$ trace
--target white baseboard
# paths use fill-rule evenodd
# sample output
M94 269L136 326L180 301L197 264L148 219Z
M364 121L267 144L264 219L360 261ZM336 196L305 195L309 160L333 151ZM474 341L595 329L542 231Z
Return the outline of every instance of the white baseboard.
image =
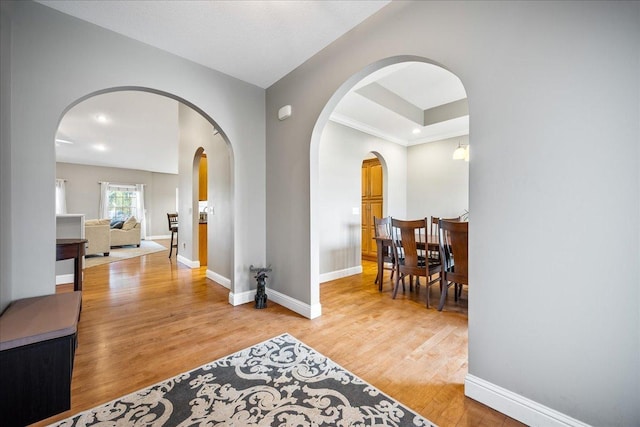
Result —
M145 240L158 240L169 239L172 237L169 235L157 235L155 236L146 236Z
M321 316L321 305L319 304L312 306L308 305L288 296L266 287L267 298L268 296L267 307L270 300L289 309L307 318L312 319ZM254 303L255 301L256 289L240 293L229 292L229 303L234 306L249 303Z
M321 304L310 305L273 290L267 288L268 299L289 309L301 315L310 319L313 319L321 315Z
M529 426L554 427L565 427L569 426L582 427L589 427L589 425L513 392L477 377L467 373L465 380L465 395Z
M228 289L232 288L231 287L231 280L211 270L207 269L206 272L206 277L215 282L223 286Z
M229 292L229 303L234 306L240 305L255 301L255 296L256 290L252 290L250 291L246 291L241 293L237 293Z
M188 259L181 255L177 255L177 261L191 268L199 268L200 266L200 261L193 261L189 259Z
M345 269L339 270L327 273L320 274L319 278L319 282L322 283L330 281L357 274L361 274L363 270L361 265L359 266L352 267Z
M74 282L74 274L72 273L70 274L56 275L56 285L65 284Z

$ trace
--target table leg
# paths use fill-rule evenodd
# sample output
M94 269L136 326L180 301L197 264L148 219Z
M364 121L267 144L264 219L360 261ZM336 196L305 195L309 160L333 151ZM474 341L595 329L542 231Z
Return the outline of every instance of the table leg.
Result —
M76 256L74 259L74 291L81 291L82 289L82 260L80 256Z
M383 261L384 257L383 250L384 246L382 240L376 239L377 255L377 274L375 283L379 284L379 291L382 291L382 285L383 275L384 263Z

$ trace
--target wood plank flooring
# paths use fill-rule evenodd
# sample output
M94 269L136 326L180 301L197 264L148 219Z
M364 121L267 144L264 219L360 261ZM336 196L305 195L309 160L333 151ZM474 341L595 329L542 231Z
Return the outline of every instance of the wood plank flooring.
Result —
M376 263L363 261L364 274L324 283L320 289L323 315L311 321L269 300L267 309L257 310L250 304L234 307L228 303L228 290L205 277L206 268L191 269L168 258L168 251L141 257L86 269L83 284L83 306L79 327L79 340L73 373L71 410L36 424L43 425L72 415L286 332L321 352L352 372L441 426L517 426L522 424L464 396L463 382L467 371L467 295L465 291L460 302L449 301L444 312L426 308L424 286L417 291L401 293L393 300L387 271L383 293L374 284ZM437 304L438 290L436 285L432 290L431 301ZM70 291L71 285L58 286L58 292ZM167 248L170 241L158 241Z

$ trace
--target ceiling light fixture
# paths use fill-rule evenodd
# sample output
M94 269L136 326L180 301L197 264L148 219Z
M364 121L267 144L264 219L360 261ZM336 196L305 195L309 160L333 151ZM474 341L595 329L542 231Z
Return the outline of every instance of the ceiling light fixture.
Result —
M98 122L101 123L107 123L108 121L108 119L106 115L102 114L97 114L95 117Z
M412 132L415 136L416 135L421 133L421 129L417 128L414 128Z
M75 144L71 141L65 140L57 138L55 140L56 143L71 144Z
M107 149L107 147L103 144L94 144L93 147L98 151L106 151Z

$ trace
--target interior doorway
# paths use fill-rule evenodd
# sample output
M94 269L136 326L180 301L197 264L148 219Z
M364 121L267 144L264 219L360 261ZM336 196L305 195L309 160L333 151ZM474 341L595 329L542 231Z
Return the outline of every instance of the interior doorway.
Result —
M200 266L207 266L208 248L207 242L208 230L207 232L208 214L208 202L209 198L208 193L208 170L207 155L203 152L200 156L198 171L198 207L199 217L198 234L199 250L198 250Z
M311 305L320 313L320 283L332 278L356 274L362 270L361 260L376 254L368 249L376 208L362 203L363 189L358 186L356 173L361 175L362 160L375 155L380 161L384 172L382 208L377 210L380 216L391 216L397 218L417 218L458 216L468 209L468 163L452 159L452 153L463 140L468 145L469 121L468 104L463 82L449 70L424 58L408 57L390 57L372 64L349 78L337 89L320 114L313 130L310 148L310 248L311 258L310 285ZM344 237L357 229L357 239ZM346 256L354 252L358 258ZM466 169L461 173L453 173L459 169Z
M381 218L383 215L383 169L380 161L375 155L371 155L374 157L365 159L362 163L362 186L361 223L362 229L361 252L362 259L373 261L377 260L377 254L376 245L374 240L375 234L375 223L374 218Z
M233 198L234 194L233 171L233 151L226 135L206 113L192 103L168 93L147 88L125 87L105 89L89 94L77 100L65 109L56 133L56 175L66 176L66 194L68 211L83 214L87 219L100 218L98 181L141 184L145 187L145 209L139 214L145 218L147 240L162 240L170 237L167 227L167 213L179 213L180 245L177 261L192 268L206 265L218 282L233 290L234 254ZM206 146L207 152L206 178L203 182L204 198L199 197L197 186L199 182L194 162L194 154L198 148L203 151ZM207 218L206 231L200 232L199 209L200 199L216 204L216 216ZM208 255L214 246L217 257L209 264ZM220 199L212 201L208 194L218 194ZM217 172L212 176L210 166L212 161ZM212 234L217 236L215 243L210 241Z

